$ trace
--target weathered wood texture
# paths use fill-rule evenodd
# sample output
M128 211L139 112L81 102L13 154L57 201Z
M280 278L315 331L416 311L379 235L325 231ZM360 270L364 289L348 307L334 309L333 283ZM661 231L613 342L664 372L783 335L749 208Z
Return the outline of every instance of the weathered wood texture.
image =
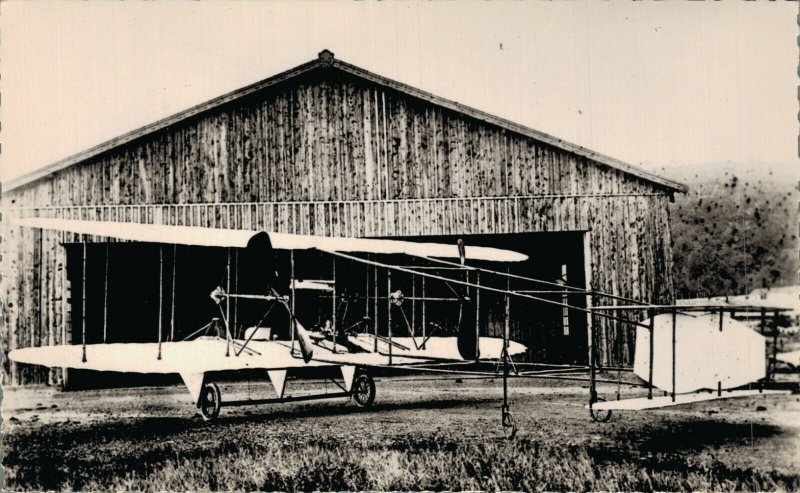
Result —
M126 205L180 203L379 200L412 198L489 197L557 194L658 193L653 184L524 137L343 74L323 71L287 82L264 93L197 116L161 131L11 192L18 205L46 206L110 204Z
M672 301L671 254L667 191L661 186L526 137L329 68L294 78L269 89L201 114L5 194L2 207L11 214L226 227L249 227L277 231L343 236L376 236L445 235L585 230L591 233L593 287L612 293L657 302ZM0 339L10 348L62 342L66 333L64 251L58 242L77 240L58 234L3 227L3 264L4 324ZM611 361L612 345L628 338L604 324L600 344L605 360ZM57 379L56 372L21 374L5 363L15 382Z

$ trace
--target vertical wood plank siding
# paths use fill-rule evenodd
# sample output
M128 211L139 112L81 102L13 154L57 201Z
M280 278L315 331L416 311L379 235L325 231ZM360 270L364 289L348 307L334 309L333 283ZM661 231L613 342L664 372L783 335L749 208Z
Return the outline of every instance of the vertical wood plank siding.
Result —
M653 183L509 131L328 68L297 77L266 90L193 117L5 194L1 203L8 214L256 229L337 236L390 236L510 233L589 230L592 248L592 275L596 289L656 302L672 301L671 246L667 191ZM3 222L4 322L0 337L8 348L63 342L67 320L61 304L67 292L63 242L76 240L60 233L12 229ZM607 362L614 342L621 340L626 348L633 342L625 332L604 325L600 344ZM56 381L57 373L28 370L24 376L4 360L4 370L17 382Z
M570 153L410 97L340 74L319 80L308 76L261 94L195 117L90 159L9 193L17 205L48 206L237 202L334 201L419 198L523 196L553 194L624 193L659 193L657 185Z

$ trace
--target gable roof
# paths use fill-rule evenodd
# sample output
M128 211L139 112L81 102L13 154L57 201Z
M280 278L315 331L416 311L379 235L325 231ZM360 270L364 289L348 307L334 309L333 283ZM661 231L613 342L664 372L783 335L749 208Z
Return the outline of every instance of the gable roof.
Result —
M4 185L7 192L32 183L71 166L192 117L318 68L333 67L357 77L439 106L496 126L586 158L598 163L661 186L671 192L686 192L688 187L678 182L665 178L624 162L536 130L444 98L432 94L400 82L387 78L334 58L334 54L328 50L323 50L316 59L268 78L233 91L114 138L11 180Z

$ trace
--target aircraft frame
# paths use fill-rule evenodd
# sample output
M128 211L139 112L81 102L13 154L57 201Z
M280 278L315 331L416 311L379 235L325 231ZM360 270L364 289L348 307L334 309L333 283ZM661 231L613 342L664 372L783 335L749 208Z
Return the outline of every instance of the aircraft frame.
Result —
M275 306L286 311L290 321L290 339L284 348L289 356L283 363L258 367L267 370L277 398L249 400L224 400L218 385L202 371L179 371L205 420L216 419L222 407L349 397L360 407L370 407L376 395L372 369L399 368L411 371L503 378L501 422L504 433L512 438L518 430L511 409L508 388L508 378L519 378L587 382L589 389L587 408L594 421L607 422L614 410L643 410L700 401L775 391L769 389L776 359L777 328L772 324L773 347L765 377L746 382L750 388L743 388L741 377L733 383L719 379L713 389L706 383L696 388L678 387L676 376L680 369L676 334L686 332L692 338L703 336L714 345L725 340L701 330L690 333L685 317L719 317L719 332L736 335L742 331L734 325L735 313L759 313L762 333L766 331L768 318L777 319L783 310L773 307L707 305L690 307L647 303L587 287L573 286L561 280L541 279L477 265L472 261L519 261L514 252L481 247L466 247L460 240L455 254L444 245L429 245L438 256L427 255L426 247L402 241L333 238L188 227L61 220L32 218L18 221L24 226L46 228L115 239L159 244L159 299L158 342L154 365L168 365L166 352L175 351L177 342L165 341L164 298L164 258L169 245L184 244L227 248L224 288L220 286L209 295L219 308L220 316L188 337L215 330L217 337L202 336L192 342L203 346L224 341L224 368L235 370L237 358L259 355L271 342L253 340L261 321L249 334L242 335L235 318L236 300L255 300L268 304L264 318ZM586 318L587 364L530 363L514 362L511 349L520 350L510 339L511 301L550 304ZM277 248L289 250L289 294L281 294L270 280L265 280L266 291L257 293L237 292L231 281L232 261L238 266L238 252L255 244L267 254L273 247L269 241L278 241ZM647 348L637 348L637 356L648 355L646 366L605 365L598 359L596 326L601 319L637 329L637 340L647 338ZM332 379L338 392L297 396L285 396L287 372L292 369L313 366L340 369L343 382ZM331 301L330 332L313 338L297 318L297 291L303 289L318 291ZM440 330L429 318L427 307L434 303L458 306L456 348L437 352L428 345ZM494 341L481 335L480 295L501 296L504 306L502 336L482 358L480 344ZM296 274L295 250L312 250L331 257L331 279L302 279ZM337 262L361 266L367 272L362 293L337 292ZM86 319L86 243L82 243L82 278L81 363L87 364ZM342 303L363 302L365 313L360 320L348 325L347 314L337 315ZM657 364L657 337L667 334L671 362ZM621 399L621 385L646 389L647 396L639 399ZM598 394L598 384L617 384L616 400L607 401ZM175 335L175 277L173 273L169 328L170 340ZM393 335L393 315L401 321L410 338ZM393 279L393 275L412 279L409 297ZM450 289L446 296L425 291L432 282ZM462 323L465 310L474 309L474 324ZM671 324L654 325L662 315L671 316ZM643 382L624 380L621 375L635 373ZM357 345L365 353L351 354L345 345ZM385 324L378 316L380 303L385 304ZM411 262L403 263L390 260L400 254ZM380 286L378 272L385 272L386 286ZM411 321L402 305L411 302ZM417 304L421 305L421 327L417 323ZM602 373L615 373L617 378L601 378ZM480 364L492 364L493 370L479 369ZM460 369L467 362L477 369ZM654 396L658 388L665 392L663 397ZM665 375L671 372L671 388ZM386 336L378 329L384 325Z

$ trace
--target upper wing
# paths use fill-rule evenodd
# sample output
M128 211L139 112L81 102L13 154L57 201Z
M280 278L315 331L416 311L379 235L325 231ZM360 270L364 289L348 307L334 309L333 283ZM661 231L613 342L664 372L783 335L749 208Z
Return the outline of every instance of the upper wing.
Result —
M145 224L138 223L44 218L13 218L11 223L18 226L47 229L133 241L215 247L228 247L245 248L252 239L263 232L252 230ZM304 235L269 232L269 237L273 248L288 250L316 249L329 251L386 254L401 254L417 256L458 259L459 253L457 244L428 243L394 240ZM515 262L527 260L527 255L510 250L487 247L467 246L465 251L467 259L502 262Z

